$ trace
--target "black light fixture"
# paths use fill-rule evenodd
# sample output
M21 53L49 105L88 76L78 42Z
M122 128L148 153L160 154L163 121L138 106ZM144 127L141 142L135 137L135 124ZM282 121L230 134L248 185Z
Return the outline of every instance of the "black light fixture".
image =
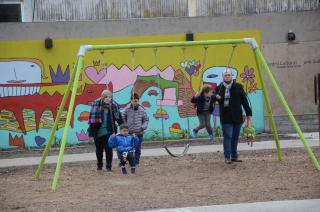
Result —
M194 34L191 32L187 32L186 35L186 41L194 41Z
M290 29L287 35L288 42L289 41L293 41L297 38L296 37L295 33L291 30Z
M53 47L53 40L50 38L48 36L45 40L45 48L48 49L49 49Z

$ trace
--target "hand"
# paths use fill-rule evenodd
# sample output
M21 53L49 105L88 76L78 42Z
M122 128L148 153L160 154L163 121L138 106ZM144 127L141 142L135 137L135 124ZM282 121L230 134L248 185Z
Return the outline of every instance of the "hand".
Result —
M89 137L89 143L93 143L94 138L93 137Z
M136 138L136 134L134 133L131 135L135 138Z
M219 101L221 98L221 96L217 94L216 97Z
M245 127L248 127L249 126L251 121L251 117L249 116L247 116L246 119L246 123Z

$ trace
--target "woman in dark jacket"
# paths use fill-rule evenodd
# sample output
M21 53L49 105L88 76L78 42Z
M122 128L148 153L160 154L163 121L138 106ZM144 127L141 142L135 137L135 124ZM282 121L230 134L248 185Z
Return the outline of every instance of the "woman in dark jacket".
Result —
M112 163L113 153L112 149L106 144L111 134L116 134L117 128L116 121L120 126L122 123L122 118L118 106L112 99L112 93L108 90L104 90L101 95L101 98L95 100L91 106L89 117L89 127L88 131L89 135L89 139L92 143L93 138L96 146L97 170L102 170L103 164L103 149L105 149L106 155L106 167L107 171L111 171L112 167Z
M249 105L247 97L242 85L237 83L232 80L232 74L230 69L226 69L223 73L223 82L216 89L216 99L218 100L220 108L220 121L222 126L224 139L223 141L225 160L225 164L230 164L233 162L241 162L238 157L237 150L238 141L241 127L243 123L243 112L242 107L243 107L247 116L252 116L252 111Z

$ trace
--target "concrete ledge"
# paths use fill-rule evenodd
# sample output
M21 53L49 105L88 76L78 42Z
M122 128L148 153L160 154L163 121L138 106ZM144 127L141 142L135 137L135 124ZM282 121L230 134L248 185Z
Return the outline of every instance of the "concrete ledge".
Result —
M219 212L248 212L252 211L259 212L312 212L318 212L320 204L320 199L313 199L309 200L298 200L276 201L266 202L244 203L238 204L218 205L195 207L182 208L170 209L151 210L147 212L206 212L210 211Z

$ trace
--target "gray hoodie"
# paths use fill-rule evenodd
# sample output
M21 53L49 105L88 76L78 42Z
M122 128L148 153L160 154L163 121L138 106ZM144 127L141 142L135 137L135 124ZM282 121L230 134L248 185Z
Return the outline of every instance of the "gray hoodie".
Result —
M149 120L148 116L143 107L139 105L137 109L133 109L132 105L131 104L123 111L122 116L125 125L126 124L129 128L129 132L131 133L142 134L145 129L147 128Z

